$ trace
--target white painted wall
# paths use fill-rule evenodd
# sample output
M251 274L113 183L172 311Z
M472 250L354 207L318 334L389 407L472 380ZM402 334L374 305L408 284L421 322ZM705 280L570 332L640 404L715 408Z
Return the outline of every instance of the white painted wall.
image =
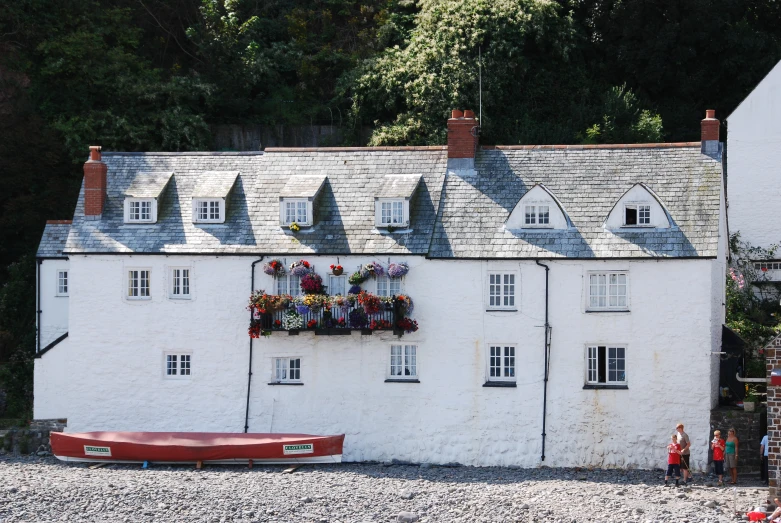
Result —
M777 218L781 212L781 63L779 63L728 118L727 159L729 218L730 233L740 232L742 239L756 246L767 247L781 242L781 226Z
M69 261L65 259L47 259L41 261L40 274L40 297L41 301L40 330L40 345L42 349L63 334L68 331L69 305L69 296L58 295L58 271L69 270Z
M419 332L402 337L403 344L417 343L420 383L385 383L392 335L315 336L280 333L255 341L249 426L252 432L346 433L345 460L401 460L479 465L541 465L544 270L532 261L435 261L407 256L411 268L403 287L414 299ZM252 257L122 256L71 256L72 289L69 339L36 361L35 418L69 418L67 431L126 430L243 431L249 343L247 302ZM713 281L721 268L715 260L616 261L550 261L550 321L553 326L545 466L661 466L665 461L664 446L677 421L683 421L694 443L694 467L705 467L714 376L711 352L721 325L714 311ZM586 343L627 343L629 390L584 390ZM597 269L630 271L630 313L585 313L586 273ZM488 343L517 344L518 388L484 388ZM485 312L487 270L517 270L519 305L517 312ZM301 355L303 386L269 386L272 356ZM192 266L194 300L170 301L163 287L169 266ZM152 300L131 302L124 299L127 268L148 267L152 272ZM192 352L192 378L169 380L163 375L163 351ZM322 276L337 258L309 256ZM273 289L273 282L257 264L256 288ZM346 272L369 258L340 257Z

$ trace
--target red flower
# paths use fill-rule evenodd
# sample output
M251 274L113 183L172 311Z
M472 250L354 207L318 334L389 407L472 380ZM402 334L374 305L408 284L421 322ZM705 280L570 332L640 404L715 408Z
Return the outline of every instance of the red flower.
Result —
M762 272L767 272L768 268L767 270L767 267L763 267L761 268Z
M281 326L281 321L279 320L275 320L274 323L274 325L278 327Z
M309 262L304 260L302 260L302 264L306 267L309 268L310 266Z
M313 319L312 319L307 322L307 327L309 328L313 328L317 326L317 320Z

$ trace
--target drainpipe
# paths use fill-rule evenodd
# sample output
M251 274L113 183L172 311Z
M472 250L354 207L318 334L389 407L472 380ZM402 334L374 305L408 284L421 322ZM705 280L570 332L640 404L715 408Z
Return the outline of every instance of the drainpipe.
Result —
M250 398L252 371L253 341L255 341L250 336L249 353L248 380L247 393L244 432L248 433L248 422ZM255 265L264 259L262 255L258 260L254 261L251 265L251 293L254 292L255 269ZM252 320L252 311L250 311L250 320Z
M37 289L36 308L36 332L37 336L36 345L36 357L40 353L41 347L41 312L42 314L41 305L41 268L43 260L44 259L36 257L37 267L37 278L36 285Z
M547 387L549 376L550 354L549 334L550 330L549 317L549 273L550 267L542 263L538 260L535 260L537 265L544 267L546 271L545 278L545 313L544 336L544 388L543 407L542 430L542 446L541 461L545 460L546 419L547 401Z

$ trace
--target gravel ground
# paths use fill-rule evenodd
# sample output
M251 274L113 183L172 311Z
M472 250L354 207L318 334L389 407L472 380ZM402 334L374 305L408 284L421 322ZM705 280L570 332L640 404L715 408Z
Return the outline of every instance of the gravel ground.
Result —
M402 521L443 522L735 522L744 518L735 515L733 506L742 513L764 502L767 491L755 480L743 479L737 488L710 487L709 479L700 475L693 487L664 488L661 471L640 471L560 469L454 468L377 464L305 465L292 474L282 474L283 467L236 467L207 466L202 470L181 466L155 466L145 470L137 465L110 465L90 470L86 464L64 464L53 458L0 457L0 522L33 521L134 521L285 522L350 523Z

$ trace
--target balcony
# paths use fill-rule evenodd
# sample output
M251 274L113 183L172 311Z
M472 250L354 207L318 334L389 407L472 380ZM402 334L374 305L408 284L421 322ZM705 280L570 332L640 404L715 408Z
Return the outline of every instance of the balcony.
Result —
M349 335L354 331L359 331L364 335L370 335L376 331L391 331L398 336L418 330L417 322L407 316L413 310L412 300L406 295L387 297L378 296L365 292L355 295L342 296L308 295L293 297L285 295L268 295L261 292L252 295L249 308L253 312L248 334L254 338L271 335L276 332L286 332L290 335L297 335L303 331L311 331L318 335Z

